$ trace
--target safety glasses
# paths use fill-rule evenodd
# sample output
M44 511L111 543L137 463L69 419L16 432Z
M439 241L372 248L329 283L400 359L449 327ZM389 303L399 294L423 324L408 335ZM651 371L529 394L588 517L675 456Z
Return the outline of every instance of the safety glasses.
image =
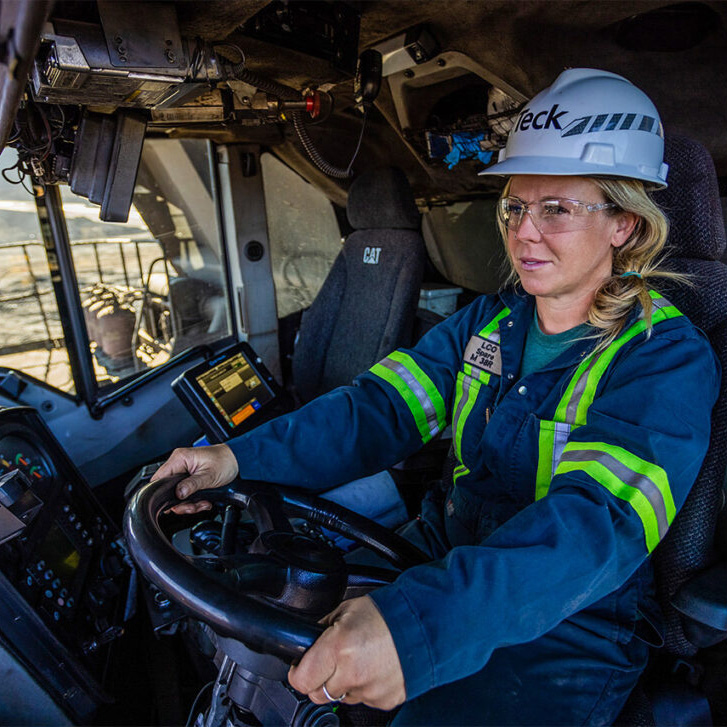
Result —
M514 196L508 196L499 200L498 209L498 217L509 230L517 231L524 218L525 213L529 214L534 225L541 234L552 234L582 230L591 227L594 222L593 213L603 210L618 207L615 203L610 202L596 203L588 203L576 200L559 198L546 198L536 202L527 203Z

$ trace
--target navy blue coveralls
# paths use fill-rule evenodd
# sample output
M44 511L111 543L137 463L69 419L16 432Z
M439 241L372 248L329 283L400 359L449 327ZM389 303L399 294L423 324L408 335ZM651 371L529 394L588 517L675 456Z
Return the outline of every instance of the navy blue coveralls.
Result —
M633 635L638 620L652 609L649 555L663 537L696 478L709 441L711 411L719 386L719 365L704 335L664 298L652 292L653 331L649 334L640 308L634 311L622 333L608 348L593 354L594 340L578 340L546 367L518 379L525 336L533 317L533 298L513 290L481 298L429 331L413 349L396 351L356 379L354 387L342 387L229 443L245 477L322 490L395 464L451 425L457 465L444 509L426 502L417 528L435 560L402 573L395 583L371 593L392 634L405 678L407 701L397 718L398 724L598 724L612 721L646 663L647 647Z

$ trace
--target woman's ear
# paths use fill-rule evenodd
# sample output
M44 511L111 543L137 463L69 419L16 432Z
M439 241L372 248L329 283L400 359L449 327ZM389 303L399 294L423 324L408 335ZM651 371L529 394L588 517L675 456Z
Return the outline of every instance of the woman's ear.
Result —
M615 224L612 235L611 243L613 247L618 248L624 245L630 238L636 228L640 218L635 213L629 212L621 212L612 219Z

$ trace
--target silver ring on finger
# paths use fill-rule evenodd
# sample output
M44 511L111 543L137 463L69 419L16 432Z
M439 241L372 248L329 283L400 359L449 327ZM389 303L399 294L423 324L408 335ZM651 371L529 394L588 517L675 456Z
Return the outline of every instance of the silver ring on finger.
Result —
M322 686L322 689L326 698L331 702L340 702L344 700L347 695L347 692L344 692L341 696L337 697L333 697L328 691L325 682Z

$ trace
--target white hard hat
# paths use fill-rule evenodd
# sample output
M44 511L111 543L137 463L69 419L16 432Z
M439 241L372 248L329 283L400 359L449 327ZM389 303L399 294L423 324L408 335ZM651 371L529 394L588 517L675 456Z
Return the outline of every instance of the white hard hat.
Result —
M663 161L664 144L663 129L657 110L649 98L628 80L616 74L600 70L579 68L567 70L560 74L553 84L534 97L522 110L496 163L482 171L481 175L513 175L520 174L622 177L641 180L657 188L665 188L668 166Z

